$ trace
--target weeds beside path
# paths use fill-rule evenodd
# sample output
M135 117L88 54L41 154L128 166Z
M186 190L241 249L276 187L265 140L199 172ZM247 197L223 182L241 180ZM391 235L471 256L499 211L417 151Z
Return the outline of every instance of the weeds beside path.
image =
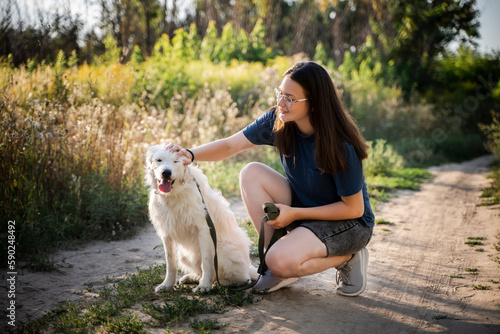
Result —
M225 313L218 313L208 316L218 324L204 323L206 316L186 318L170 327L170 331L181 330L202 332L204 326L226 333L267 333L271 332L290 333L329 333L334 326L341 332L364 333L368 327L372 333L399 332L464 332L497 333L500 329L499 305L500 295L500 239L500 220L498 208L479 206L481 190L491 183L486 177L486 169L493 157L484 157L463 163L446 165L431 169L434 179L422 187L421 191L401 191L390 202L379 205L376 214L385 224L376 225L374 236L369 246L370 258L367 291L355 299L335 295L335 270L331 269L319 274L302 278L289 288L278 291L265 297L257 303L241 307L227 307ZM135 238L111 243L96 242L81 250L62 252L54 255L54 261L62 273L25 273L19 276L18 304L22 306L19 310L19 319L29 314L34 317L56 305L58 301L90 299L101 289L116 283L116 279L111 282L106 277L123 277L125 272L134 273L137 265L144 269L164 261L161 249L153 249L159 242L152 228L148 227ZM155 321L138 305L132 305L128 311L147 324L142 328L161 333L167 332L166 326L150 327ZM109 320L99 329L104 333L112 328L114 320ZM167 300L166 296L158 296L151 290L151 299ZM131 315L128 319L129 330L136 325ZM471 239L482 245L468 243ZM83 290L84 296L76 295Z

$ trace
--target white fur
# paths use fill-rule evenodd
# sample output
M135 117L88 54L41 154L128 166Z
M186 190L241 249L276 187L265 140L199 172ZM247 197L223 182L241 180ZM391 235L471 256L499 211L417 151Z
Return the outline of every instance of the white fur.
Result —
M245 232L238 226L236 219L227 202L220 193L210 188L207 178L197 167L184 165L181 160L173 153L169 152L161 146L153 146L148 149L146 160L146 183L150 186L149 195L149 213L150 219L163 243L167 267L165 280L154 290L172 289L176 282L177 270L175 254L182 270L186 274L178 281L182 283L199 282L199 284L193 291L206 292L210 290L215 279L214 260L214 247L205 216L205 210L195 179L201 190L208 211L214 223L217 235L217 247L219 274L220 283L224 285L239 284L245 284L257 276L256 269L250 265L249 252L249 239ZM162 172L166 169L171 170L172 189L166 194L158 190L158 184L163 179Z

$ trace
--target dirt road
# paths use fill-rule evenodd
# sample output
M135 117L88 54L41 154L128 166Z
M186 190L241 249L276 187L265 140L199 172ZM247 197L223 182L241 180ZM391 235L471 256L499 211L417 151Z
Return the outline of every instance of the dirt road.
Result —
M231 323L220 332L229 333L406 333L448 332L453 333L500 333L500 284L491 282L500 280L500 252L492 248L500 239L500 211L498 207L478 207L480 191L489 184L485 170L494 157L487 156L463 163L447 165L430 169L435 176L432 182L423 185L420 191L401 191L389 202L378 206L376 215L393 224L376 226L374 236L368 248L370 252L367 290L360 297L352 298L335 295L335 270L331 269L323 273L301 278L296 284L269 295L259 302L244 308L236 308L222 315L214 315L222 323ZM116 242L95 242L83 249L58 253L54 258L62 273L25 273L18 277L18 319L24 319L26 315L37 316L58 302L78 298L75 293L85 288L85 283L91 283L96 288L103 285L106 276L122 276L125 272L134 273L136 267L146 268L151 264L163 262L162 249L152 250L160 242L151 226L133 239ZM465 244L469 237L485 237L482 246L471 247ZM240 203L234 203L233 208L238 215L244 215ZM475 290L472 285L490 286L490 290ZM466 269L477 269L477 275L473 275ZM474 250L483 247L483 253Z

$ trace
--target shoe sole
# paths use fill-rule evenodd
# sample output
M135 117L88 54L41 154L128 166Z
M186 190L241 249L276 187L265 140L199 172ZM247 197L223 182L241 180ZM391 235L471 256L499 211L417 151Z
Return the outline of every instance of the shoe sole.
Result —
M364 292L366 288L367 282L367 268L369 257L368 249L364 248L360 251L362 252L361 256L362 264L362 274L364 278L362 287L359 291L351 293L347 293L343 292L342 291L337 289L336 293L340 295L352 297L357 296Z
M292 284L296 282L299 279L295 277L296 278L290 278L284 279L279 283L275 286L266 291L268 293L273 292L277 290Z

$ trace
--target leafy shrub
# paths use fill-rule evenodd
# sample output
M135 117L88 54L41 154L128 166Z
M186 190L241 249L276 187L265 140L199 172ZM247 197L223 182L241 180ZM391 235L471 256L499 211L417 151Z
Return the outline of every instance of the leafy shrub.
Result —
M386 140L382 139L379 139L374 142L367 142L370 146L368 153L368 158L364 162L364 170L367 175L391 175L404 166L404 162L403 157L398 154L393 148L392 146L387 144Z
M487 125L485 124L480 124L479 127L487 137L487 147L491 152L500 157L500 112L492 112L492 123Z

